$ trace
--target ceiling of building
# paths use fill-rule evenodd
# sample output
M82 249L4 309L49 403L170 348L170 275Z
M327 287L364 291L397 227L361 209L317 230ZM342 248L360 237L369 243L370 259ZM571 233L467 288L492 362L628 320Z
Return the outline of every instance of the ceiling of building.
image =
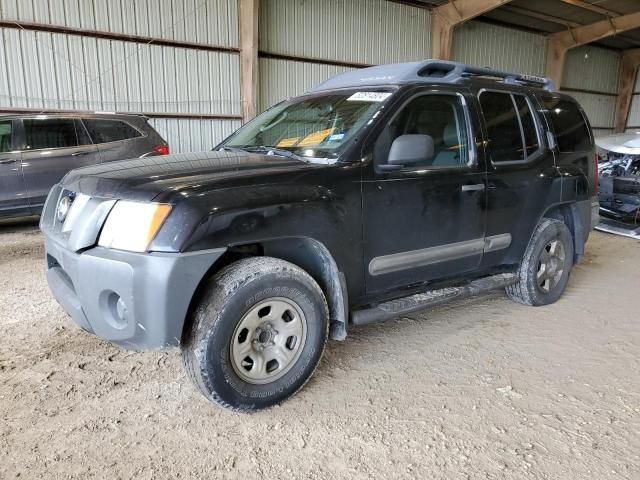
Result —
M614 17L640 11L640 0L514 0L477 18L482 20L525 29L542 33L552 33L592 23ZM640 27L593 43L593 44L616 49L640 48ZM404 3L433 8L449 2L449 0L401 0Z

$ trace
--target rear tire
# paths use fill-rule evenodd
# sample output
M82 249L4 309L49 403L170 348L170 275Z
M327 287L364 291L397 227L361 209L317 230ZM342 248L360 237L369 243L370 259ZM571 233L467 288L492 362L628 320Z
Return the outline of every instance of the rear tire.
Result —
M566 287L572 266L574 253L572 236L566 225L557 219L543 218L536 228L526 250L517 274L519 279L517 283L506 288L507 295L513 300L519 303L532 306L540 306L553 303L559 299Z
M182 347L183 364L192 381L209 400L226 408L238 411L255 411L277 404L294 395L310 378L321 358L327 338L329 324L327 303L320 287L304 270L289 262L269 257L254 257L238 261L226 267L209 280L193 315L190 329L186 333Z

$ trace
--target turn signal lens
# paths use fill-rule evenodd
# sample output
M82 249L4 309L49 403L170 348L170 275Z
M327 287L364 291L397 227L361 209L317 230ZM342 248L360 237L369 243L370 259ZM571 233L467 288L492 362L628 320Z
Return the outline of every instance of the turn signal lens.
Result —
M167 204L131 202L129 201L118 201L109 214L103 228L98 242L99 246L136 252L145 252L165 221L171 210L171 206Z

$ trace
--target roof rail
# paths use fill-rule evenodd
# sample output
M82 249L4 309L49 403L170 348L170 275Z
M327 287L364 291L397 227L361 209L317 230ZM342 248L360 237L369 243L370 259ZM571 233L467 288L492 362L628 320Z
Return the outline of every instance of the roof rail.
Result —
M315 92L332 89L362 86L384 85L413 82L419 82L456 83L466 78L475 77L483 77L491 79L498 79L508 84L535 86L550 91L556 91L554 83L547 78L523 74L505 72L485 67L476 67L456 62L437 60L426 60L415 62L383 65L354 70L331 78L311 89L310 92Z

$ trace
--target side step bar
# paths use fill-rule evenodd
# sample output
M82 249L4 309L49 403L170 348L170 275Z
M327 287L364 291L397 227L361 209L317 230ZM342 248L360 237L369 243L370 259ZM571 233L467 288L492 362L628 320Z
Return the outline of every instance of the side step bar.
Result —
M351 321L352 325L363 325L395 318L430 307L455 300L474 296L511 285L517 282L517 276L513 273L503 273L475 280L466 285L455 287L449 287L425 292L381 303L373 307L352 312Z

